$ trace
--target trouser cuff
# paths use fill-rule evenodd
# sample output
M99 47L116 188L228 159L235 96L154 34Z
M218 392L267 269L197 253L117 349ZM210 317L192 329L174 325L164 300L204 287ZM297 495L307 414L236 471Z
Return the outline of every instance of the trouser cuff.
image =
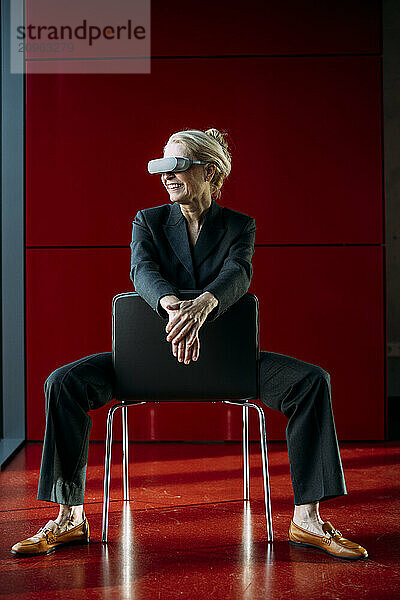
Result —
M50 489L40 486L37 495L37 500L43 500L71 506L78 505L83 505L84 501L84 487L80 486L73 482L67 482L60 479L53 483Z

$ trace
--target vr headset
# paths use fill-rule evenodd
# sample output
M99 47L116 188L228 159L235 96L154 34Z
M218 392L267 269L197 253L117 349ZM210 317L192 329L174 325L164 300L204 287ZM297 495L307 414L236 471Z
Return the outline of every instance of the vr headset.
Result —
M187 171L193 164L208 164L204 161L200 161L192 160L188 158L184 157L167 157L165 158L155 159L148 162L148 171L150 174L154 174L171 173Z

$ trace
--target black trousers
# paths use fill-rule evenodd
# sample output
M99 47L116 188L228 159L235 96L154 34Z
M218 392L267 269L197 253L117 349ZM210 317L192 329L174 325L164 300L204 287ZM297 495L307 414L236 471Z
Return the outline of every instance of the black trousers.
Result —
M285 355L262 351L260 355L260 399L266 406L281 411L288 419L286 431L291 477L295 505L324 500L347 494L338 446L331 403L330 375L321 367ZM71 505L83 504L85 487L89 437L92 421L88 411L101 407L114 399L115 379L111 353L105 352L87 356L58 368L49 375L44 385L46 405L46 425L37 499Z

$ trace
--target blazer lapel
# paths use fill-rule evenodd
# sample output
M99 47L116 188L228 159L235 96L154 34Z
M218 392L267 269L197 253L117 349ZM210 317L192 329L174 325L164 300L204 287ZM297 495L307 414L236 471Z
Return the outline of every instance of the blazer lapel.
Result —
M196 268L209 256L220 241L226 230L222 218L222 213L221 208L214 199L207 213L198 238L193 251L193 262Z
M194 279L194 271L186 226L186 222L178 203L176 203L171 208L169 217L167 223L163 225L164 232L168 240L176 255L180 261L192 276Z
M195 280L194 267L197 267L205 260L218 244L225 232L226 228L223 223L222 219L221 208L213 199L202 226L196 243L193 250L193 262L191 252L185 219L178 203L174 204L171 208L167 223L163 225L164 232L176 255L181 262L192 276Z

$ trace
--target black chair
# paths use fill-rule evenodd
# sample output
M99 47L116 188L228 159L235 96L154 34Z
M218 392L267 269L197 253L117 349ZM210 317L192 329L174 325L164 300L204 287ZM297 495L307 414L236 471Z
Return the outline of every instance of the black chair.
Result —
M258 298L248 292L215 321L205 322L199 332L201 346L198 360L187 365L178 362L171 352L171 343L167 342L165 328L168 319L162 319L135 291L114 296L112 311L112 353L116 379L116 403L109 410L107 420L103 506L102 541L107 543L111 457L114 413L122 408L123 456L122 460L124 500L129 500L129 467L128 408L149 402L188 401L223 402L242 406L243 416L243 441L244 500L249 500L249 461L248 410L251 406L257 410L259 418L267 535L267 542L273 542L273 536L266 435L264 410L250 400L259 399L259 319ZM195 298L201 291L181 289L179 298L184 299Z

